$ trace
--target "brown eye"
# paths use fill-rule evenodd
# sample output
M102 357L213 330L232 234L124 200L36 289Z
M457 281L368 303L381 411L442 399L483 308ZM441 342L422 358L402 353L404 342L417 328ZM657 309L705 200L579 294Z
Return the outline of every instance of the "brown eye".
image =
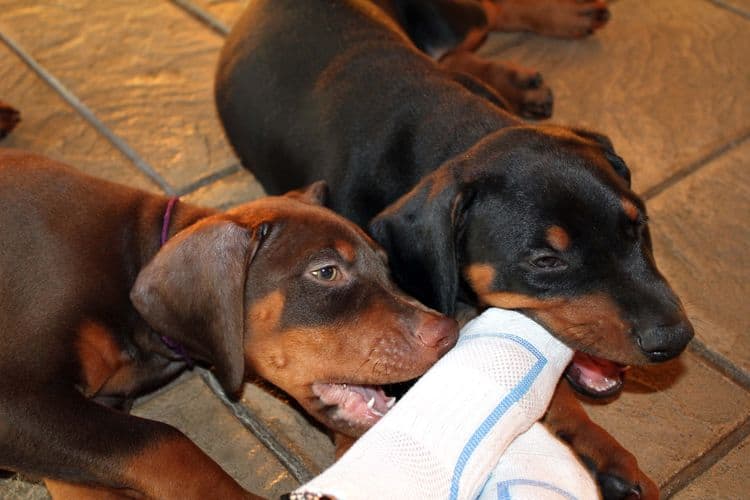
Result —
M317 279L323 281L334 281L338 280L341 274L339 270L336 266L327 266L311 271L311 274Z

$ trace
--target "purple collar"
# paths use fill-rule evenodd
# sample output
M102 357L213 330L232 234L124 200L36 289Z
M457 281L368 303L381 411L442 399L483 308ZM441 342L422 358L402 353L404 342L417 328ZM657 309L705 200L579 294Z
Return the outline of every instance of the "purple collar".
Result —
M174 210L175 207L179 201L179 197L172 197L168 201L163 218L163 221L161 233L160 246L163 246L167 242L169 233L169 228ZM185 349L180 343L165 335L161 335L161 340L169 349L182 358L190 369L194 368L194 363Z

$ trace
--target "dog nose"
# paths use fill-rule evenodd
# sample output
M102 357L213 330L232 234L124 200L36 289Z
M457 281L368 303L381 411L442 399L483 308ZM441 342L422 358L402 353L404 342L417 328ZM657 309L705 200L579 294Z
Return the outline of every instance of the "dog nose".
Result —
M637 338L639 346L642 351L651 361L656 362L666 361L675 357L681 353L685 348L694 335L694 330L691 324L687 321L682 321L671 325L651 327L642 332Z
M458 335L458 324L454 319L442 316L430 315L427 320L423 321L416 330L416 335L420 342L425 346L446 351L453 347L457 341Z

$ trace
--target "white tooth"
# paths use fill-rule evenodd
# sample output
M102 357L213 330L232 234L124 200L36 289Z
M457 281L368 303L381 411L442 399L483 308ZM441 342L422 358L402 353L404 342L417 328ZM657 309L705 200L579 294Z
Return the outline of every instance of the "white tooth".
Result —
M379 411L375 409L372 409L372 412L376 415L380 417L384 416L384 413L382 413Z
M389 409L393 407L396 402L396 397L391 397L386 400L386 405Z
M373 397L368 401L367 406L368 408L372 410L375 403L375 398Z

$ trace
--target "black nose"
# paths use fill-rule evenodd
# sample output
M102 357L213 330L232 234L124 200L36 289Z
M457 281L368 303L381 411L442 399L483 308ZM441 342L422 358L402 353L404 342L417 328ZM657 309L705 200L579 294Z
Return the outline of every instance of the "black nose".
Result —
M645 355L653 362L659 362L668 360L673 358L680 354L685 348L694 335L694 331L692 325L687 321L683 321L667 326L659 326L646 329L637 336L637 340L640 348Z

